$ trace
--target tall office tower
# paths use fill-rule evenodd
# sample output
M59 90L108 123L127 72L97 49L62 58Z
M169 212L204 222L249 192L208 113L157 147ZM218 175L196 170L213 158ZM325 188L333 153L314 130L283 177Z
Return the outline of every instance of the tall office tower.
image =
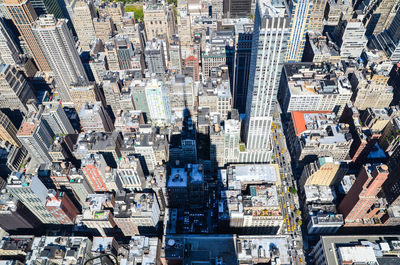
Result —
M55 224L59 223L56 220L45 207L46 199L48 190L45 186L41 181L38 176L34 176L26 175L22 173L18 172L13 172L8 178L6 189L11 195L21 201L42 223L47 224Z
M49 149L53 141L54 134L51 129L48 125L40 116L40 112L39 111L35 113L31 111L22 123L17 135L18 138L21 142L32 158L34 160L39 164L50 163L52 160L49 154Z
M342 213L345 220L345 225L352 226L362 225L364 221L368 221L365 219L371 219L375 217L381 217L380 208L377 195L381 190L382 185L386 180L389 173L387 164L380 164L382 165L373 166L369 165L362 167L358 176L350 189L338 207L339 212Z
M250 0L224 0L223 7L223 12L225 17L232 18L237 18L248 17L250 16L252 1Z
M236 50L235 54L236 58L234 73L234 108L238 110L240 114L241 113L245 113L246 105L247 93L249 76L251 56L252 44L253 28L253 24L251 20L248 20L241 24L242 19L238 21L240 23L235 23L236 41Z
M27 114L28 110L27 103L36 103L36 98L34 94L33 90L30 84L22 73L16 70L15 66L4 64L0 65L0 108L9 108L13 110L18 110Z
M28 0L4 0L4 3L7 10L19 32L23 41L26 45L30 55L32 56L39 70L45 72L49 72L52 70L49 65L38 41L33 34L32 27L37 17L36 13L32 6L31 2Z
M338 27L338 31L335 35L338 46L340 46L340 54L343 59L352 58L359 58L362 52L366 46L368 40L365 34L366 29L361 21L357 19L352 19L350 20L342 21Z
M270 137L270 133L274 110L277 99L277 95L285 51L289 37L289 26L290 18L288 17L284 3L275 1L259 1L256 8L250 68L248 92L246 106L245 134L246 150L240 154L240 158L241 162L268 162L271 154Z
M21 147L22 145L20 141L16 136L18 131L7 115L0 111L0 139L9 142L9 143L18 147Z
M313 7L313 0L291 0L289 8L291 13L290 28L290 39L288 43L288 47L286 51L285 62L300 62L302 59L305 44L306 40L306 33L308 29L310 22L311 15Z
M150 41L146 43L145 54L145 58L147 67L151 74L153 74L161 76L165 75L166 69L165 61L164 56L164 48L163 41L154 39L153 41Z
M104 96L106 101L107 107L111 109L115 116L120 107L119 100L120 99L122 84L119 77L119 73L117 72L106 72L108 73L104 75L103 80L103 84L102 84Z
M5 23L4 19L0 18L0 58L2 62L2 63L7 64L16 65L22 62L19 56L21 52L18 47L11 35L9 30Z
M50 104L45 104L43 113L42 114L42 119L44 119L48 124L55 135L62 134L72 134L76 132L73 128L71 123L66 114L64 110L59 102L55 102Z
M99 12L99 16L105 16L107 15L111 17L117 28L118 31L121 25L122 27L123 22L124 12L124 4L120 2L105 2L100 5Z
M84 131L92 131L109 132L113 132L114 128L112 121L106 110L103 106L101 102L96 102L93 104L87 103L81 110L79 113L80 123L81 121L81 126Z
M179 38L180 44L183 46L190 46L192 42L191 25L191 21L190 16L188 13L188 4L186 0L179 0L178 3L177 27Z
M86 51L90 51L90 43L92 39L96 37L95 31L93 23L93 19L95 16L93 5L93 2L90 0L86 1L84 0L80 0L76 2L76 3L73 9L74 18L73 19L73 24L77 35L79 39L79 43L81 48Z
M164 36L168 40L175 32L175 23L174 12L172 6L170 6L159 4L154 5L150 4L146 4L143 9L144 17L144 21L147 39L151 40L160 36Z
M192 77L194 81L199 81L199 57L196 57L192 55L186 58L185 59L184 68L187 74Z
M312 7L309 24L307 30L310 31L322 32L324 27L324 19L325 11L327 4L327 0L313 0Z
M397 63L400 62L400 29L399 31L400 25L400 4L395 15L392 20L391 23L386 30L379 34L371 40L372 45L371 46L376 49L384 50L393 63Z
M387 23L387 21L391 19L390 18L389 14L390 14L396 2L392 0L381 0L383 1L379 1L375 2L377 6L371 10L371 13L366 16L367 21L365 23L367 28L366 33L367 36L375 35L380 33L384 31L386 27Z
M56 83L56 87L58 94L63 102L73 102L70 93L70 86L73 84L88 84L88 79L78 53L75 47L75 43L71 34L67 26L66 20L62 19L56 20L54 15L46 15L40 17L33 25L33 33L37 39L53 71Z
M149 108L150 118L153 123L157 125L168 125L171 121L171 113L169 95L169 90L167 85L157 79L153 79L146 83L145 93L148 107Z
M96 35L96 37L100 39L104 42L106 42L112 37L115 35L114 25L112 19L113 18L106 16L108 17L94 18L93 19L93 23Z

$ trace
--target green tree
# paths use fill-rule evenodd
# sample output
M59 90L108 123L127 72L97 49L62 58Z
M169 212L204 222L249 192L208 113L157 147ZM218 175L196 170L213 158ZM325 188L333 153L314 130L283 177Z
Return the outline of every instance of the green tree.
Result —
M297 189L293 187L290 187L289 192L293 194L297 194Z
M302 224L302 219L298 219L297 222L297 223L300 227Z
M297 216L301 216L301 212L302 213L298 208L297 210L296 208L295 213Z

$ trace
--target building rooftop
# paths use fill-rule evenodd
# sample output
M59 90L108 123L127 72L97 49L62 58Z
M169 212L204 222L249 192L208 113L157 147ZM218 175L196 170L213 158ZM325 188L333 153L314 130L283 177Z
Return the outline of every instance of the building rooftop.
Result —
M387 264L378 262L380 260L384 261L387 258L395 258L394 263L387 263L390 264L398 264L400 260L398 256L400 253L400 239L398 235L384 235L386 236L378 235L365 236L359 235L349 235L345 236L321 236L322 245L327 265L342 264L346 260L353 264L359 262L373 265L382 264Z
M183 168L171 168L171 174L168 180L167 185L168 188L187 187L188 183L188 175L187 171Z
M113 245L114 237L93 237L93 243L91 248L91 252L98 253L110 253L113 247Z
M31 251L26 260L24 264L35 264L38 262L42 264L50 261L50 263L59 264L74 265L76 264L83 265L86 260L88 256L87 256L91 242L88 237L70 237L48 236L43 236L34 238Z
M280 183L279 170L278 166L274 164L258 164L246 165L242 164L244 165L239 165L229 166L227 170L228 174L228 179L232 179L234 181L239 181L243 183L248 182L276 183Z
M287 80L291 95L295 95L340 94L352 94L350 81L348 79L344 74L343 70L338 68L335 64L329 64L325 63L321 64L305 63L300 63L296 64L286 64L285 69Z
M222 258L224 263L232 265L237 264L237 260L234 254L235 253L236 235L170 235L165 238L163 247L165 247L160 257L164 257L167 259L183 258L184 264L202 264L206 262L214 262L218 258Z
M152 214L153 205L154 203L158 204L154 194L152 193L117 193L117 196L121 196L116 201L114 209L114 214L116 218L124 218L137 216L148 215Z
M341 214L320 213L319 213L315 216L312 216L311 219L313 224L316 225L342 225L344 222L343 215Z
M158 248L159 248L158 243L158 238L153 238L142 236L133 236L129 244L129 253L128 258L121 259L120 264L125 265L137 263L140 263L144 265L150 265L157 264Z
M298 112L296 111L291 113L292 122L294 126L296 136L300 136L305 142L310 141L317 141L322 144L339 143L343 142L347 142L351 140L351 135L349 132L349 125L344 123L336 123L336 115L330 112L320 111L322 112Z
M330 202L334 201L336 198L336 193L335 195L334 187L324 186L308 185L304 185L304 190L307 202L319 202L323 203Z
M238 236L236 244L237 254L239 262L247 262L251 261L250 265L251 264L274 264L269 262L275 262L275 264L287 264L291 264L291 258L289 255L289 236Z

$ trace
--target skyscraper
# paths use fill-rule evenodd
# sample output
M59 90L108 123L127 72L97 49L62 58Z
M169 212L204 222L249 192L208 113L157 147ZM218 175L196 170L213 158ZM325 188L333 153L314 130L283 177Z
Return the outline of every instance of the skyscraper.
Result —
M47 121L47 122L54 134L72 134L75 132L70 121L69 120L65 112L60 103L56 102L55 102L51 104L46 104L44 112L42 114L42 118Z
M367 14L366 18L367 20L365 24L367 24L367 30L366 34L367 36L374 35L378 34L384 31L386 26L390 24L389 22L391 18L389 15L396 4L396 1L390 0L383 0L381 1L376 1L375 4L375 8L372 8L370 14Z
M54 15L41 16L33 25L33 32L39 43L54 73L56 84L57 93L64 102L73 102L69 91L72 84L88 84L88 79L77 51L75 48L75 44L72 36L67 26L66 20L62 19L56 20Z
M89 45L92 39L96 37L95 31L93 23L94 14L94 10L92 1L85 1L81 0L76 2L73 11L74 15L73 24L79 39L80 47L86 51L90 50Z
M381 164L382 165L373 166L369 165L362 167L360 172L355 182L340 204L338 209L344 216L346 225L350 225L353 226L363 224L362 220L380 215L378 199L377 195L381 189L382 186L388 177L389 172L387 165Z
M345 21L341 22L338 27L338 31L335 35L337 42L340 47L340 54L343 59L352 58L358 58L361 54L367 44L368 40L365 35L366 30L361 20L355 19Z
M48 72L51 71L50 67L42 50L37 39L33 36L32 27L37 17L36 13L30 1L28 0L4 0L5 7L7 10L13 22L17 28L20 33L23 40L26 44L29 50L29 51L40 71Z
M285 57L285 62L300 62L302 59L305 44L306 40L306 33L308 29L313 6L313 0L292 0L289 7L291 12L290 29L290 41L288 42L288 46Z
M0 111L0 139L8 142L13 145L20 147L21 147L21 143L17 137L16 135L18 130L16 128L7 115Z
M45 186L41 181L38 176L31 176L23 174L19 172L14 172L8 177L8 182L6 187L8 192L12 194L14 198L18 198L42 223L49 224L57 224L57 221L45 207L46 199L48 193L48 189Z
M251 0L224 0L224 6L223 11L225 16L230 18L243 17L248 17L250 14L252 2Z
M322 32L324 25L324 21L325 9L327 4L327 0L313 0L313 5L310 16L310 20L308 28L309 31L313 31Z
M21 61L19 57L20 51L17 45L11 35L4 21L4 19L0 18L0 58L4 64L18 65Z
M40 112L35 113L31 112L23 122L19 130L17 135L18 139L22 142L22 144L34 160L39 164L47 163L51 162L51 158L49 154L49 148L53 142L53 138L54 134L46 122L42 120L40 116Z
M17 70L14 66L5 64L0 64L0 104L1 108L9 108L13 110L18 110L27 114L28 110L27 105L30 102L34 103L36 100L32 87L23 74Z
M253 23L249 20L242 22L244 20L240 20L235 24L236 38L235 66L234 81L234 108L238 109L239 113L245 113L247 94L248 85L251 55L252 45L253 27Z
M277 98L277 94L284 56L285 51L289 37L289 19L283 2L259 1L256 8L250 67L250 71L246 105L245 134L246 150L240 154L240 162L268 162L271 156L270 133L274 110Z

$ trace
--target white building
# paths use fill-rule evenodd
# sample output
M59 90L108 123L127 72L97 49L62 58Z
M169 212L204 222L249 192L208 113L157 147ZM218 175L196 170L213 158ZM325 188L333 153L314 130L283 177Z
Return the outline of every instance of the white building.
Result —
M75 133L75 131L64 110L59 102L52 102L49 104L44 104L44 111L42 114L42 119L46 120L47 122L54 134L71 134Z
M153 79L146 83L145 93L150 114L150 118L153 123L157 125L168 125L171 121L171 113L168 87L162 82L155 79Z
M108 132L112 132L114 127L113 126L111 119L105 109L100 102L96 102L93 104L88 103L84 106L83 106L79 114L79 116L82 128L86 131L95 131Z
M252 42L252 56L250 66L249 82L246 106L245 134L246 150L240 154L240 161L245 162L268 162L272 155L270 140L271 127L277 96L278 89L284 56L289 36L289 26L290 18L286 12L286 8L284 2L272 2L267 0L265 1L258 1L255 16L254 30Z
M337 69L336 74L327 69L335 69L334 64L323 64L319 66L314 64L301 63L299 64L288 64L284 66L284 70L281 81L281 92L283 95L283 111L287 113L294 111L334 111L339 118L346 104L349 102L353 94L350 82L344 74Z
M69 91L71 84L78 84L76 83L88 84L88 79L78 53L75 47L75 43L67 25L67 21L63 19L58 20L52 15L40 16L33 26L33 32L40 45L51 68L54 74L58 96L62 99L64 104L72 102L72 99Z

